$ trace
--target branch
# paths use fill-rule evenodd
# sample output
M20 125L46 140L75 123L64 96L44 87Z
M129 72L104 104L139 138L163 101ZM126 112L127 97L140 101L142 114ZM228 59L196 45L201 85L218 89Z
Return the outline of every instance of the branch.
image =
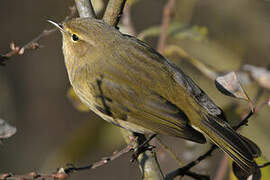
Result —
M138 147L136 157L138 163L143 176L144 180L152 179L159 180L163 180L164 178L158 162L156 158L156 153L150 148L148 142L155 136L152 136L147 140L145 136L141 134L134 134L126 130L122 129L122 133L125 140L128 145L132 139L137 139L136 142L136 146ZM117 26L118 23L122 14L122 13L126 0L110 0L107 6L103 19L105 22L114 26ZM132 35L135 35L136 33L132 25L132 23L130 17L130 12L128 8L129 7L126 7L124 17L125 15L124 23L129 29Z
M38 43L38 41L44 37L48 36L52 34L57 31L57 28L51 28L53 29L46 30L46 29L42 31L39 35L32 40L21 47L14 45L16 44L12 42L10 45L10 47L11 51L3 55L0 55L0 65L5 65L8 59L9 60L12 56L17 55L23 55L26 49L27 50L33 50L38 48L41 47ZM76 11L76 9L73 5L71 8L70 6L70 14L66 17L64 21L65 21L71 18L75 15Z
M241 127L248 124L248 119L255 113L259 112L263 107L269 103L270 99L270 98L268 98L260 104L259 104L254 108L254 112L253 110L250 110L248 114L246 116L237 126L233 127L233 129L237 130Z
M189 170L193 167L200 163L203 160L212 155L212 154L217 148L217 146L216 145L212 145L210 149L205 153L199 157L195 160L189 163L183 167L181 168L179 168L171 172L166 175L165 180L170 180L174 178L174 177L187 175L188 170ZM262 109L263 106L266 105L269 100L268 98L267 100L263 102L257 106L256 107L254 112L251 110L247 116L236 126L232 128L235 130L237 130L241 127L247 124L249 119L254 113L255 112L257 112ZM258 166L258 168L263 168L270 165L270 162L268 162L264 164Z
M94 163L86 166L76 167L72 165L68 165L71 167L65 168L60 168L56 173L46 174L39 174L35 172L32 172L27 174L19 175L15 175L12 173L6 173L0 174L0 180L17 180L36 179L40 180L47 179L65 179L69 177L72 174L80 171L94 169L104 165L112 161L129 152L134 150L134 145L135 139L131 140L130 139L130 144L125 147L125 148L118 152L113 153L110 157L106 157L101 160Z
M65 179L69 176L65 173L61 171L64 169L60 169L59 172L54 173L50 174L39 174L35 172L31 172L27 174L21 175L15 175L11 173L8 173L0 174L0 180L20 180L35 179L39 180L50 179L58 179L60 180Z
M161 139L158 137L157 136L156 140L159 145L174 159L175 159L178 165L180 166L185 165L183 163L177 156L167 145L163 143Z
M143 176L142 179L145 180L149 180L153 179L158 180L164 180L164 176L163 175L158 162L156 158L156 154L148 143L154 136L152 136L147 140L144 135L135 133L134 134L126 130L122 129L122 133L125 140L127 144L130 144L130 140L135 139L136 139L136 146L139 147L134 150L138 153L136 158Z
M94 18L96 17L94 9L92 5L91 0L75 0L76 6L80 17L90 17Z
M204 154L200 156L195 160L189 163L183 167L181 168L179 168L167 174L165 180L170 180L178 176L182 176L187 175L187 172L193 167L198 164L203 160L208 157L212 155L212 153L216 148L217 150L217 146L216 145L212 145L210 149ZM204 178L204 177L205 176L201 177Z
M164 51L165 45L166 43L167 31L169 24L172 8L174 7L175 1L176 0L168 0L168 1L163 10L163 15L161 29L160 37L159 38L157 47L157 51L161 53L161 55Z
M229 163L229 159L228 156L227 156L224 154L221 162L219 167L218 168L217 172L214 179L225 179L226 173L228 169L229 165L228 167Z
M136 36L136 32L131 20L131 18L130 9L128 5L126 5L124 9L123 14L122 22L125 27L127 27L129 34L133 36Z
M137 160L140 166L140 168L143 173L143 179L146 180L151 179L162 180L164 179L162 174L158 163L156 157L155 152L150 148L148 142L155 136L151 136L148 140L143 135L137 134L133 136L132 133L127 131L123 129L123 134L125 138L129 144L123 149L117 152L114 152L111 156L102 158L101 160L91 164L85 166L77 167L71 164L66 168L61 168L56 172L49 174L40 174L35 172L31 172L26 174L18 175L11 173L6 173L0 174L0 180L19 180L34 179L38 180L51 179L57 179L61 180L66 179L74 173L86 170L91 170L97 168L106 164L116 159L129 152L133 152L138 153Z
M108 4L103 17L104 22L113 26L116 27L120 19L123 12L123 10L126 0L110 0L108 3Z
M269 166L270 166L270 162L268 162L261 165L258 165L259 168L263 168Z

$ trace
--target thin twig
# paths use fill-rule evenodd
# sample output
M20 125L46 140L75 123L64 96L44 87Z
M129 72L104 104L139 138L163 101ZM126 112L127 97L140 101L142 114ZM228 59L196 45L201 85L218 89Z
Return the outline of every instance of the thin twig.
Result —
M261 165L258 165L259 168L263 168L269 166L270 166L270 162L268 162Z
M118 152L113 153L110 157L106 157L101 160L94 163L86 166L76 167L72 165L68 165L71 167L65 168L61 168L57 171L59 172L48 174L39 174L35 172L32 172L27 174L19 175L15 175L12 173L6 173L0 174L0 180L17 180L36 179L40 180L47 179L65 179L69 177L72 174L79 171L94 169L104 165L112 161L129 152L134 150L134 143L135 139L133 140L131 140L129 146L128 144L125 148Z
M235 130L237 130L244 125L246 125L248 123L248 119L255 113L251 110L249 113L250 114L245 115L247 116L236 126L232 128Z
M3 55L0 55L0 65L5 65L5 64L9 58L10 59L12 56L17 55L23 55L26 49L27 50L33 50L39 48L40 46L38 43L38 41L44 37L48 36L52 34L57 31L57 28L53 28L48 30L43 30L39 35L32 40L21 47L17 46L12 42L10 45L11 51ZM71 6L73 7L70 7L70 14L66 17L64 21L65 21L71 18L76 14L76 10L75 6Z
M167 151L167 152L172 158L176 160L179 166L183 166L183 163L178 157L167 145L163 143L161 139L158 137L156 137L156 140L159 145L166 151Z
M229 160L227 155L224 154L219 167L217 171L216 175L214 179L217 180L221 180L225 179L225 175L227 171L228 167Z
M39 174L35 172L31 172L27 174L21 175L15 175L11 173L8 173L0 174L0 180L23 180L34 179L38 180L51 179L58 179L60 180L65 179L69 176L66 173L62 172L61 173L62 168L60 171L55 173L49 174Z
M123 149L121 151L113 153L110 157L102 158L103 159L99 161L92 164L86 166L76 167L72 165L71 166L71 167L65 169L65 172L68 174L78 171L93 169L97 168L98 167L102 166L116 159L125 154L134 150L134 139L133 141Z
M126 0L110 0L108 3L108 4L103 17L104 22L106 22L106 23L116 27L120 19L123 12L123 9L125 5Z
M92 5L91 0L75 0L76 6L80 17L90 17L94 18L96 17L94 9Z
M196 159L196 160L189 163L183 167L181 168L179 168L167 174L165 180L171 179L177 176L181 176L185 175L187 171L193 167L198 164L203 160L210 156L211 156L212 152L216 150L217 148L217 146L216 145L212 145L212 146L207 152ZM246 115L246 116L237 126L233 127L234 130L238 130L241 127L247 124L249 119L255 112L258 112L269 100L268 98L267 101L265 101L257 106L255 109L255 111L250 111L248 115ZM257 167L262 168L267 166L270 165L270 162L269 162L259 166Z
M254 108L254 111L250 110L246 116L237 126L233 127L233 129L237 130L244 125L247 125L248 121L248 120L254 113L258 113L263 107L269 103L269 100L270 98L267 98L266 100L259 104Z
M160 180L164 180L164 177L156 157L156 154L151 146L149 146L148 142L156 136L154 135L152 136L147 140L145 136L141 134L133 133L130 132L126 130L122 129L122 133L124 138L128 145L130 142L130 137L136 137L137 141L137 146L138 148L134 150L137 151L133 157L133 161L135 157L136 158L143 176L142 179L145 180L151 179ZM107 6L103 19L105 22L113 26L117 27L117 25L120 19L126 0L110 0ZM132 23L130 17L130 12L128 8L126 8L125 13L125 18L126 18L124 22L129 28L131 35L135 35L135 31L132 25Z
M159 38L157 47L157 51L161 53L161 55L164 51L166 43L167 31L169 24L170 20L171 12L174 6L175 2L175 0L168 0L168 1L163 10L163 15L161 29L160 37Z
M131 20L130 9L128 5L126 5L124 9L122 21L124 26L126 26L130 35L135 36L136 36L136 32Z
M205 153L197 158L197 159L189 163L183 167L181 168L179 168L171 172L166 175L165 180L170 180L178 176L182 176L187 175L187 172L193 167L198 164L203 160L212 155L212 153L216 148L217 150L217 146L216 145L212 145L210 149ZM205 175L201 175L203 176ZM205 177L201 177L203 178Z
M176 155L168 146L163 143L159 137L156 137L156 140L159 145L165 150L168 152L171 157L177 161L180 166L184 165L183 164L181 161ZM190 170L187 171L183 174L191 177L192 177L196 179L209 179L209 176L205 175L198 174L190 171ZM168 175L167 180L171 178L173 178L173 176L169 176Z

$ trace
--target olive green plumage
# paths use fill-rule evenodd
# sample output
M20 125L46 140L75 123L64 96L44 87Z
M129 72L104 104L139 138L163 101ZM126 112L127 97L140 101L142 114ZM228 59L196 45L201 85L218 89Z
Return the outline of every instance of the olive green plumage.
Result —
M256 164L252 158L260 152L253 149L258 148L253 143L239 135L229 126L221 109L181 70L145 43L131 36L125 35L121 33L113 27L104 23L103 21L90 18L78 18L65 22L62 26L58 26L62 33L63 37L63 50L65 58L65 62L70 81L75 91L82 101L93 111L106 120L112 123L135 132L144 133L153 133L179 137L199 143L206 143L205 135L226 153L245 171L249 174L253 172Z

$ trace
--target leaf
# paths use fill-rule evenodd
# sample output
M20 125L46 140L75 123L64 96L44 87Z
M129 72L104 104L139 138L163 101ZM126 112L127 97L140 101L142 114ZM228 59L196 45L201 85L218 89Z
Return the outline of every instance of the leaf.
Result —
M224 94L228 96L234 97L236 98L243 99L249 101L249 99L241 85L235 73L236 72L231 72L229 73L228 73L223 76L218 76L215 81L216 86L219 91Z
M251 106L251 109L255 109L254 108L253 102L250 99L246 93L237 77L236 73L235 72L231 72L224 75L225 76L220 76L216 78L215 83L216 86L219 91L224 94L238 99L242 99L248 101L250 106Z
M167 31L167 35L173 38L181 40L182 39L188 38L192 39L196 41L200 41L204 39L207 36L208 32L207 28L205 27L195 26L191 26L181 23L170 23ZM159 26L153 26L141 32L137 37L142 40L148 37L156 37L160 35L161 31L161 27Z
M5 121L2 119L0 119L0 139L4 139L8 138L12 136L16 133L16 128L10 125Z
M258 67L250 65L244 65L243 67L243 71L244 70L250 73L251 77L263 87L266 88L270 89L270 71L265 68L262 67Z
M217 73L215 69L203 63L199 60L193 57L187 53L184 49L179 46L173 45L167 45L165 49L165 55L168 56L172 55L173 53L177 54L180 58L186 60L193 65L199 70L206 76L213 80L217 77Z
M68 90L67 95L68 99L72 102L73 106L78 110L84 112L89 112L90 110L87 106L82 103L79 98L74 91L72 87Z

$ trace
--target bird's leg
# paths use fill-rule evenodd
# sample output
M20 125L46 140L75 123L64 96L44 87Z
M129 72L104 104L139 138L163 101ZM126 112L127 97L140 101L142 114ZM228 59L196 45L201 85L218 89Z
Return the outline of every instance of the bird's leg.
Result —
M139 154L140 154L148 150L151 150L156 147L155 146L149 145L149 143L152 139L156 137L156 134L151 135L148 139L145 139L145 137L141 138L139 138L139 137L143 137L141 136L143 135L136 133L133 134L138 137L138 141L138 146L132 150L134 152L132 156L131 162L133 162L138 158Z

